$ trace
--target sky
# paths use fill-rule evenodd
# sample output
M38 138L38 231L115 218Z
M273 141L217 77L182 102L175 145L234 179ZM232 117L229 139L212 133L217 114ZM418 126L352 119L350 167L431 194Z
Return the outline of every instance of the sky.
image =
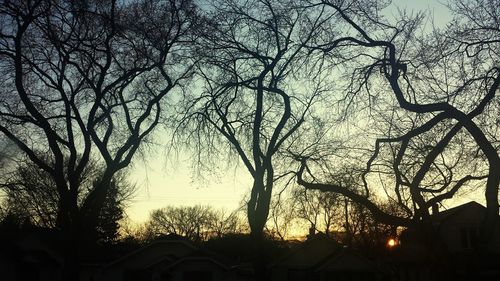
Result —
M130 203L127 209L127 214L130 220L137 223L146 221L151 211L168 206L210 205L216 208L223 208L230 211L240 208L243 197L249 192L251 185L251 179L248 173L240 166L226 169L225 173L214 175L203 175L205 179L201 179L192 173L189 157L186 153L174 157L161 152L153 155L147 155L141 158L136 156L133 167L129 170L131 182L135 183L137 187L136 195ZM448 22L450 15L441 1L431 0L395 0L387 13L396 15L397 7L415 12L424 11L429 14L437 26L442 26ZM168 143L161 144L160 137L160 146L167 147Z
M165 153L158 153L154 155L146 155L145 158L135 162L130 172L130 181L136 184L138 190L127 210L128 217L135 222L144 222L151 211L168 206L190 206L199 204L204 205L210 205L217 209L221 208L231 211L240 207L243 197L250 191L251 178L242 167L235 167L214 175L205 175L201 178L193 174L189 155L169 156Z

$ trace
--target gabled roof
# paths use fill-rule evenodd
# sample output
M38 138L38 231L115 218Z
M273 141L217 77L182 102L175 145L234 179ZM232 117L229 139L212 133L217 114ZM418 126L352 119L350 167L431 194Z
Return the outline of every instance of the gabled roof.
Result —
M310 268L315 266L333 253L342 248L342 246L337 242L323 233L316 233L313 237L308 239L272 264L269 266L272 267L285 266L295 268Z
M169 265L176 261L178 258L173 255L169 254L170 255L167 255L158 260L156 260L145 266L145 268L149 268L148 269L159 266L164 265Z
M441 223L446 220L455 215L456 214L468 209L477 209L486 210L486 207L474 201L472 201L467 203L448 209L449 210L440 211L436 214L432 214L431 217L433 222L436 223Z
M171 255L167 256L163 259L153 263L147 266L147 268L154 268L158 267L169 268L186 261L195 260L204 260L209 261L218 265L227 270L233 265L229 259L211 251L203 248L200 248L195 250L189 254L182 257L176 257Z
M372 261L361 255L349 248L344 247L344 248L334 252L315 267L315 272L330 271L377 271L377 266Z
M57 267L61 265L61 263L48 252L43 250L33 250L23 253L23 259L25 261L40 264L46 267Z
M153 260L140 260L140 267L147 267L153 264L164 261L167 259L172 260L176 258L180 258L186 254L179 256L172 252L173 247L178 246L185 248L188 252L193 252L197 250L195 246L188 242L183 240L165 240L161 241L156 241L149 244L122 257L116 260L111 262L104 266L103 271L106 271L113 267L117 266L128 261L135 259L141 255L150 251L158 251L158 254L151 259Z
M172 269L182 264L183 263L191 261L206 261L210 263L214 264L219 267L226 271L230 271L230 267L220 261L208 256L189 256L180 259L174 262L167 267L167 269Z

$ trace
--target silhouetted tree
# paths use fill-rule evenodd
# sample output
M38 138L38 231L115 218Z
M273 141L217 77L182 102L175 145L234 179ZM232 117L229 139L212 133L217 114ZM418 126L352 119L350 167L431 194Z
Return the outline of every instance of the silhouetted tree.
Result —
M363 205L346 199L345 204L346 211L343 226L346 230L346 235L342 240L343 243L354 247L366 254L374 258L381 255L385 251L387 244L389 238L396 238L399 233L398 230L398 226L384 223L382 223L374 218L370 211ZM404 216L397 204L386 201L374 200L377 204L385 212L397 216Z
M295 189L292 194L295 205L295 215L301 219L308 222L308 227L324 233L328 235L333 231L340 231L339 227L343 219L344 210L342 197L337 194L320 192L301 189Z
M356 247L366 253L377 254L386 246L387 238L397 236L397 226L380 223L375 219L367 208L337 193L309 190L297 186L288 196L281 195L280 200L273 201L270 216L270 221L266 227L269 233L283 240L288 239L287 235L293 226L296 234L299 230L301 234L307 233L312 230L321 232L346 245ZM381 202L375 198L371 198L384 212L393 215L404 216L397 204L389 202Z
M195 5L187 0L125 2L112 0L108 1L2 1L0 8L0 35L1 81L2 89L0 113L0 131L22 151L29 159L53 178L60 199L57 208L57 225L76 240L85 233L95 231L100 211L105 201L114 174L127 166L158 123L161 116L162 100L191 76L192 62L186 54L186 42L191 41L190 32L196 20ZM78 204L81 175L92 157L96 157L103 161L105 167L95 186L82 204ZM75 278L75 270L69 270L71 276L66 276L68 280ZM67 262L68 268L75 263Z
M285 241L290 238L289 235L293 228L297 226L297 216L295 202L294 198L290 198L289 196L284 196L281 194L272 196L274 197L270 205L270 209L269 218L267 223L265 227L266 232L275 238L280 240Z
M411 19L403 14L402 20L392 25L378 14L380 6L354 1L321 1L324 7L334 10L345 25L344 33L335 40L326 40L315 48L323 55L330 52L333 58L339 55L332 47L343 46L356 52L360 59L354 61L349 69L352 79L347 85L346 94L351 100L365 93L372 102L381 97L382 102L389 101L399 107L399 112L386 118L390 129L385 136L376 140L374 152L367 162L367 168L362 176L365 188L363 193L352 192L343 185L324 183L316 178L304 179L305 174L314 175L313 169L306 157L298 157L302 164L298 173L298 182L307 188L340 193L367 207L378 220L389 224L411 226L419 223L429 246L439 248L430 218L429 210L431 206L453 196L459 190L472 181L486 178L485 199L488 211L481 230L483 243L487 243L493 235L498 214L498 192L500 177L500 159L498 153L496 125L488 121L498 116L497 95L500 76L497 52L499 45L498 14L498 8L493 1L458 1L451 4L455 17L451 25L442 30L433 30L422 38L416 35L423 18L421 14ZM383 211L369 196L372 188L366 176L385 154L389 153L391 172L395 186L395 202L406 211L405 216L393 215ZM482 162L487 171L468 164ZM466 142L462 155L457 148L465 138ZM391 118L401 113L406 114L407 118ZM390 92L393 96L387 97L379 93Z
M27 159L28 160L18 162L16 169L12 172L4 176L2 183L2 189L5 193L6 197L3 205L7 211L21 217L25 217L29 220L36 226L50 228L56 228L59 195L52 177L44 171ZM96 240L104 242L111 242L117 238L119 227L118 223L123 216L124 209L131 198L135 190L135 186L127 182L124 172L118 172L114 177L110 184L103 207L100 212L98 222L96 228L96 236L92 237L86 237L87 240ZM90 194L101 176L103 167L94 162L86 167L81 176L80 185L79 204L85 203L85 198Z
M307 65L307 45L314 37L323 19L322 13L310 14L306 8L301 7L294 1L228 1L213 1L208 13L211 25L207 26L197 51L201 57L202 62L199 73L204 89L185 102L183 120L177 130L190 138L198 150L200 163L208 167L215 167L205 162L217 163L216 154L228 155L222 151L228 151L239 159L251 176L253 181L247 205L247 213L251 234L254 238L256 251L263 250L261 244L264 228L268 218L271 199L275 180L287 170L278 169L280 155L280 151L291 145L291 136L296 135L311 107L321 93L322 81L311 83L316 77L310 73L318 71L317 65ZM259 264L256 270L258 278L264 280L265 256L261 255L255 262Z
M301 73L297 71L296 66L303 62L304 46L315 32L314 27L300 34L303 38L297 37L307 17L304 10L290 8L289 4L281 1L218 1L213 3L216 13L210 15L213 25L208 27L200 49L204 65L198 70L205 83L203 91L200 95L187 102L185 123L189 131L196 130L200 144L214 144L217 140L229 143L233 151L237 154L254 179L254 186L248 202L248 219L252 231L256 236L260 236L266 222L274 179L273 158L281 147L300 126L314 98L319 93L314 90L302 93L292 86L299 81ZM296 104L295 95L303 95L307 101ZM293 83L287 84L288 79Z
M231 234L237 233L240 229L237 213L231 213L227 214L221 210L216 210L209 206L196 205L196 206L173 207L171 206L152 211L144 231L153 238L163 235L178 235L198 243L208 240L209 238L220 237Z

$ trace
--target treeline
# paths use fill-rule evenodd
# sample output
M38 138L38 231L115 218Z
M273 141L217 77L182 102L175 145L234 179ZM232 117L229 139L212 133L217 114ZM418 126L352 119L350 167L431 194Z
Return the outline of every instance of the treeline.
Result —
M143 225L138 225L133 223L125 234L132 238L138 239L141 241L150 241L164 237L169 235L173 235L185 238L193 242L198 243L204 242L214 238L220 238L228 235L248 233L248 229L241 212L228 212L223 209L218 210L208 205L196 205L194 206L184 206L178 207L168 206L151 212L148 220Z
M344 245L356 248L366 253L377 251L385 247L388 239L396 237L401 229L396 226L383 224L375 220L369 211L361 205L351 201L345 197L333 194L297 189L289 197L273 201L269 217L265 230L266 237L277 242L285 242L289 240L303 240L316 233L321 232ZM187 239L195 243L201 243L236 235L246 235L250 233L243 209L230 212L205 205L197 205L193 206L170 206L152 211L146 221L141 224L124 221L120 239L131 239L141 243L145 243L171 236ZM381 204L388 213L394 213L397 208L388 204Z

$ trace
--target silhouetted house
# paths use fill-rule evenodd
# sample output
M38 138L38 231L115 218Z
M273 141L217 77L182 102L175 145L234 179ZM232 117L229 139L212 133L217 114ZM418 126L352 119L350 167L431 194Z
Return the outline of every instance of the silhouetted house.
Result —
M446 210L440 212L435 208L431 217L434 225L443 242L446 244L447 248L451 253L466 252L472 251L478 244L480 236L479 232L481 224L486 213L486 209L487 208L476 202L472 201L471 202ZM496 229L497 233L492 241L490 241L488 248L490 251L500 253L500 225L500 217L499 217Z
M382 276L375 263L348 248L344 247L334 240L322 233L314 235L310 235L308 239L294 248L288 253L270 266L271 281L303 281L316 280L320 281L339 280L379 280Z
M16 280L16 267L20 258L15 248L10 247L10 245L0 245L0 276L8 281L12 280Z
M96 279L104 281L126 281L130 280L153 281L218 281L238 280L237 275L230 264L222 258L210 252L199 249L187 241L181 240L167 240L154 242L117 260L105 265Z
M431 215L432 224L437 235L436 239L440 239L444 244L448 252L456 254L461 254L471 252L476 249L480 238L480 227L486 213L486 207L476 202L472 201L443 211L438 211L437 207L433 207L433 212ZM419 243L419 238L417 232L412 229L408 229L402 232L401 239L403 248L411 248L422 247ZM500 217L498 217L496 232L492 241L489 242L488 251L498 253L500 253ZM421 249L424 250L428 251L428 249Z
M489 242L487 251L477 251L480 237L480 227L486 213L486 208L477 202L473 201L441 212L434 206L431 218L433 227L437 237L433 238L442 242L444 252L436 252L436 249L429 249L422 243L416 231L412 229L405 230L402 234L400 239L402 243L400 247L394 251L393 262L398 269L397 280L440 280L445 277L450 278L461 278L465 280L500 280L500 216L496 229L493 240Z
M145 277L151 276L150 267L160 263L170 263L185 256L196 251L196 247L185 241L179 240L173 241L157 241L150 244L129 254L122 257L117 260L105 265L101 272L100 280L118 281L133 280L139 280L148 279Z
M342 250L335 252L315 268L315 275L319 277L317 280L325 281L330 280L353 280L351 281L360 280L377 280L381 278L381 273L375 263L363 256L348 248L342 248Z
M80 264L80 270L79 268L80 274L79 281L95 281L99 273L102 266L102 264L100 263L92 263L84 262Z
M152 280L192 281L204 280L211 281L231 281L236 280L236 276L231 267L212 257L201 255L194 255L185 257L171 263L160 264L151 269L154 274Z
M20 231L15 238L10 237L9 241L0 247L0 280L5 281L15 280L52 281L57 281L61 279L63 261L61 249L57 245L58 236L56 232L43 229L36 229L28 231Z
M61 280L61 263L49 253L43 250L36 250L20 251L16 250L16 253L7 253L3 251L0 251L0 280L7 281L14 280L19 281L54 281Z

